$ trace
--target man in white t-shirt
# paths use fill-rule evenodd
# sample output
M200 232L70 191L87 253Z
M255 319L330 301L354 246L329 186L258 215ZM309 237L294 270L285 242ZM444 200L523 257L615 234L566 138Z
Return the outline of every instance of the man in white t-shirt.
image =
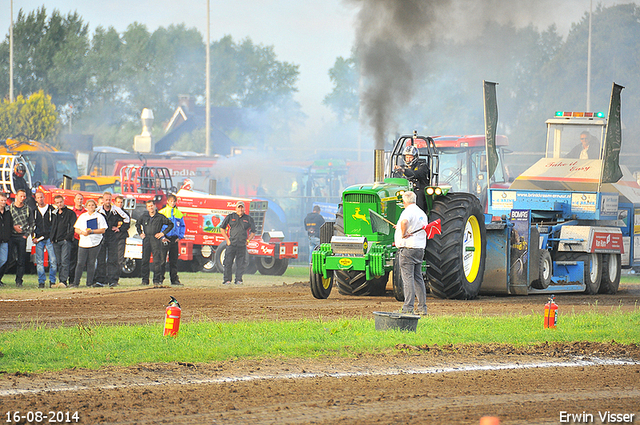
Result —
M80 215L74 225L75 231L80 236L79 241L78 256L74 281L70 286L74 287L78 287L83 272L86 267L87 273L87 286L92 286L93 278L95 271L95 266L102 239L107 226L104 216L96 211L97 206L95 200L91 199L86 202L87 212Z
M426 233L421 229L428 224L428 219L424 211L416 205L416 196L414 192L407 191L402 195L404 210L399 217L394 236L395 245L398 249L398 257L404 292L404 302L401 313L413 313L415 297L419 300L415 310L416 314L427 315L426 298L426 287L422 275L422 265L427 238Z

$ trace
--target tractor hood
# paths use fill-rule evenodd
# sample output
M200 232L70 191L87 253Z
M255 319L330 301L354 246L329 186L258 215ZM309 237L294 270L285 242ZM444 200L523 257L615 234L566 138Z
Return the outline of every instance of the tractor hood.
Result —
M384 200L392 197L400 200L401 193L409 189L409 185L407 180L403 178L388 178L381 182L353 185L346 188L343 192L343 197L348 194L358 193L361 194L363 193L374 194L380 197L380 199Z

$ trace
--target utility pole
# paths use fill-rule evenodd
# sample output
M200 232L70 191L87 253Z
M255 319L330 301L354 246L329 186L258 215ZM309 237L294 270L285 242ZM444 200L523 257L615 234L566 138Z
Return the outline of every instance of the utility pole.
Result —
M588 47L587 70L587 94L586 107L586 111L591 111L591 98L590 100L591 94L591 55L592 33L592 0L590 0L589 26L588 29Z
M10 102L14 102L13 71L13 0L11 0L10 12L11 16L10 23L10 60L9 69L10 67L9 76L10 81L9 96Z
M205 112L206 115L205 120L206 143L205 150L205 155L210 157L210 116L211 112L210 107L210 0L207 0L207 19L206 42L206 85L205 103L206 101Z

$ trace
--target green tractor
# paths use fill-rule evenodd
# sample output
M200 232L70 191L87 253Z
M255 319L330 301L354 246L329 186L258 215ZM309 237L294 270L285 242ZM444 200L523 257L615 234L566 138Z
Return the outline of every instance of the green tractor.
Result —
M393 292L397 300L404 301L403 288L394 243L394 229L392 224L396 223L403 209L402 195L405 191L414 190L413 184L405 178L391 178L393 167L402 163L402 151L406 146L413 145L419 150L419 160L426 161L429 168L429 185L425 188L426 212L430 221L441 219L441 234L428 241L424 258L425 281L434 295L443 298L468 299L475 298L479 292L484 273L486 252L486 234L484 218L484 209L478 198L470 193L454 192L450 184L439 184L439 174L440 162L439 151L433 138L412 134L399 137L386 162L384 181L351 186L343 191L341 207L338 212L335 223L325 223L320 234L321 244L312 254L312 264L310 270L310 283L313 297L326 300L335 284L342 295L381 295L385 293L388 280L392 274ZM470 166L462 166L457 173L459 178Z

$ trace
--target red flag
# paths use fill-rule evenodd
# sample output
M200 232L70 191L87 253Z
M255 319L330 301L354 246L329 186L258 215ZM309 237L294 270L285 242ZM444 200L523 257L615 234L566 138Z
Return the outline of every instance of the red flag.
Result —
M425 230L428 239L432 239L435 235L437 235L441 234L441 223L440 219L438 219L434 221L429 223L425 226L424 225L423 230Z

